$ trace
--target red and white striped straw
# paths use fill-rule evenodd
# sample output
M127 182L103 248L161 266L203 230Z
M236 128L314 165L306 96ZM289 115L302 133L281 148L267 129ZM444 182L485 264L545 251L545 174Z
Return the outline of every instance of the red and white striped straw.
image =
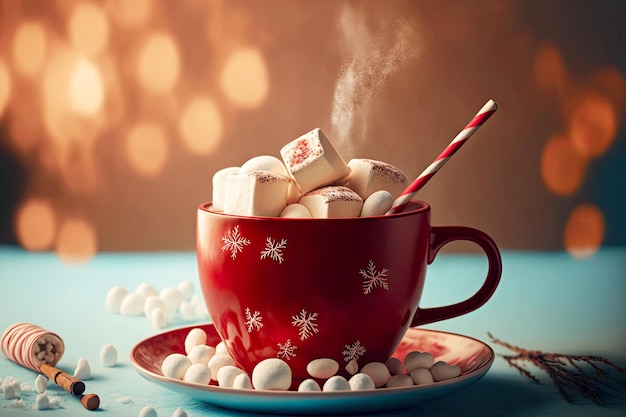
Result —
M444 150L393 202L392 206L386 214L388 215L402 212L409 203L412 198L466 141L470 138L473 133L481 127L498 108L496 102L490 99L479 111L463 130L457 134L457 135Z

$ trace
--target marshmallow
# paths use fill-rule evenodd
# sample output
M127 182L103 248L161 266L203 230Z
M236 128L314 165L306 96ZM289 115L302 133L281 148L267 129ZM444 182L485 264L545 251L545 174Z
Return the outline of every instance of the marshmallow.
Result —
M152 406L148 405L141 409L139 413L139 417L156 417L158 416L157 412Z
M114 286L107 292L105 304L106 308L112 313L119 314L122 302L128 293L126 289L120 286Z
M410 373L411 378L416 385L421 385L432 384L434 381L433 377L429 369L425 368L417 368Z
M285 166L281 160L273 156L263 155L251 158L247 161L239 168L239 172L260 171L270 171L285 176L289 175L287 170Z
M360 217L377 216L383 215L392 207L394 199L391 193L385 190L378 190L371 194L365 200L362 207Z
M343 159L337 152L320 128L316 128L282 147L280 153L287 169L303 194L317 188L337 182L350 174L349 168Z
M387 382L386 385L387 388L395 388L400 387L413 386L414 382L410 375L403 374L393 375Z
M264 216L277 217L287 204L287 193L289 184L291 180L287 177L270 171L248 171L229 175L227 179L227 193L225 197L224 208L224 213L248 216Z
M351 377L349 381L350 388L354 391L375 389L375 384L372 378L368 374L362 373L357 373Z
M234 361L229 355L217 353L212 356L209 360L207 365L211 370L213 380L217 381L217 376L219 371L221 367L231 365L235 365Z
M373 192L380 190L386 190L394 196L399 195L408 185L408 181L406 175L400 170L392 165L387 163L369 159L352 159L347 164L350 170L349 181L347 186L359 194L363 199L367 199Z
M164 287L159 294L159 297L163 300L167 307L169 311L173 313L173 312L177 311L183 301L185 301L185 297L177 287Z
M397 358L393 357L388 359L385 363L391 375L397 375L404 374L405 372L402 362Z
M428 352L420 352L414 351L407 354L404 360L404 364L406 372L410 374L412 371L418 368L424 368L428 369L432 366L434 362L434 358L432 354Z
M239 172L240 167L228 167L220 170L215 173L212 178L212 204L211 209L215 211L224 211L224 203L227 193L227 187L226 182L229 175Z
M48 380L44 375L40 374L36 377L34 384L35 387L37 391L41 394L43 394L46 390L47 382Z
M300 198L299 203L305 206L314 218L359 217L363 203L362 199L352 190L344 186L327 186L308 192Z
M461 375L461 368L457 366L448 364L442 361L438 361L430 367L430 371L435 381L442 381L450 379L455 378Z
M191 349L187 356L191 360L192 364L200 363L207 365L209 361L215 354L215 348L211 346L203 345L197 345Z
M182 408L178 408L173 412L172 417L188 417L188 415Z
M135 292L142 295L146 298L158 295L158 292L152 284L144 282L137 287L134 292Z
M182 379L184 376L188 368L192 365L191 360L184 355L179 353L172 353L165 358L162 364L161 369L164 376L167 377L177 379Z
M387 367L384 363L378 362L370 362L364 366L361 370L362 373L369 375L372 379L376 387L380 387L384 386L391 377L390 373Z
M100 352L100 356L99 356L101 364L106 367L114 367L117 363L118 357L118 353L115 347L111 343L103 346Z
M321 388L317 382L313 379L308 378L304 380L299 384L298 389L299 392L317 392L321 391Z
M216 379L220 387L225 387L230 388L233 386L234 380L237 376L241 374L245 374L245 371L233 365L226 365L221 367L218 371Z
M241 373L241 374L236 375L234 379L232 384L232 388L243 389L252 389L252 384L249 375L245 373Z
M307 365L306 370L312 377L320 379L327 379L331 377L336 374L339 368L338 362L332 359L328 358L321 358L310 361Z
M287 390L291 386L292 374L291 369L287 363L281 359L277 358L270 358L260 361L254 368L252 374L252 384L256 390Z
M346 378L340 375L335 375L330 378L324 383L322 387L322 391L326 392L333 391L340 391L351 390L351 386Z
M75 378L83 380L91 379L91 371L89 363L86 358L79 358L78 362L73 375Z
M226 344L222 339L215 347L215 353L218 354L222 354L229 355L228 348L227 350Z
M153 295L146 298L143 311L145 316L148 318L150 318L153 311L157 308L159 308L165 312L169 311L166 304L158 295Z
M152 327L156 329L161 329L166 327L169 323L169 314L167 311L157 307L157 308L153 309L151 313L149 318L151 322Z
M197 346L206 344L207 338L207 334L203 329L199 328L192 328L187 334L185 338L184 345L185 351L188 355L191 351L191 350Z
M194 383L206 385L210 382L212 377L210 368L204 364L191 364L187 369L184 374L183 379L185 382L189 382Z
M120 314L127 316L135 316L143 314L144 305L145 301L145 297L142 295L134 292L130 292L124 297L120 306Z
M42 393L38 394L35 400L35 406L34 408L38 410L44 410L49 408L50 404L49 398L46 394Z
M309 210L303 205L299 203L295 203L291 204L288 204L280 213L279 217L286 218L311 218L312 216Z

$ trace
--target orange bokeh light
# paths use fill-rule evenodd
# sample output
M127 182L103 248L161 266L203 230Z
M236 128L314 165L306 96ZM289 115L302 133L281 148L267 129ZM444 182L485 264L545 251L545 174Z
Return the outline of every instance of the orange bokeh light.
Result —
M150 0L106 0L106 6L108 11L119 23L125 26L137 26L143 24L151 13L152 1Z
M101 7L93 3L83 2L76 5L72 11L69 20L68 27L69 37L74 48L79 52L92 55L102 52L107 46L109 35L109 23L106 15L103 11Z
M591 256L598 250L602 243L604 236L604 217L599 208L591 204L579 204L570 214L567 220L564 232L564 247L571 255L577 258L585 258Z
M183 143L188 150L195 154L206 155L210 153L216 148L222 137L223 131L223 124L219 109L213 100L207 97L198 97L189 102L183 110L179 123L179 130Z
M44 27L39 23L31 21L23 23L17 28L13 42L13 59L16 70L25 75L32 76L37 74L41 69L45 60L47 47L46 34Z
M129 133L126 143L126 154L133 168L139 173L146 176L155 176L163 169L168 155L168 144L165 133L161 127L156 124L144 122L136 125Z
M44 199L32 198L27 200L18 208L15 218L15 230L19 244L25 249L33 251L39 251L46 250L51 248L55 237L56 229L56 217L51 203Z
M85 58L79 58L73 68L70 77L70 103L73 110L77 113L87 115L92 115L98 112L102 107L104 99L104 89L102 77L99 69L89 60Z
M0 60L0 118L1 120L5 110L11 96L11 90L12 90L10 73L8 68L4 61Z
M560 94L564 91L567 81L566 69L559 51L554 45L548 44L544 44L539 47L535 53L533 65L533 77L537 85L543 90Z
M616 111L611 100L599 95L588 95L574 110L570 120L569 129L569 135L577 148L582 154L591 157L597 157L601 155L606 151L613 141L617 132L617 116Z
M592 80L594 87L598 88L605 97L610 97L618 108L618 113L624 110L624 106L626 103L626 80L620 70L614 67L606 67L595 73Z
M163 33L157 33L150 36L146 41L138 55L137 70L137 74L140 84L148 91L159 93L166 93L172 90L179 78L180 66L180 59L178 46L173 38L169 34Z
M255 108L261 105L267 97L269 89L269 84L267 67L262 55L258 50L251 48L242 48L231 53L227 59L221 73L220 84L225 95L231 103L237 106L245 108Z
M548 139L544 147L541 157L541 173L544 183L548 189L557 194L562 195L569 195L575 192L579 187L582 181L586 168L587 160L577 149L570 139L564 135L555 135Z
M57 238L55 248L56 252L61 259L67 262L85 262L92 258L97 253L97 236L94 227L87 221L81 218L72 218L66 220L61 224Z

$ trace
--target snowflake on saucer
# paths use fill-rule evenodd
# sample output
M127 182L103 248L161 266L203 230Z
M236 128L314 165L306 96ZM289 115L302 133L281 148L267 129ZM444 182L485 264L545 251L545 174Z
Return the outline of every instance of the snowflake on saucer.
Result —
M294 352L297 347L297 346L291 344L291 340L289 338L284 344L278 343L279 351L278 349L277 357L278 357L285 360L289 360L297 355Z
M366 295L372 292L373 288L378 287L384 288L385 290L389 290L387 279L387 275L388 269L384 268L378 272L372 259L368 263L367 269L362 269L358 271L363 278L363 291Z
M283 249L285 249L287 244L287 239L283 239L279 242L267 236L265 249L261 253L261 259L264 259L268 257L273 260L279 262L277 263L282 263L284 259L283 256Z
M243 248L248 245L250 245L250 240L247 239L240 235L239 229L239 225L236 225L233 230L227 232L221 239L224 243L221 249L223 251L230 251L232 259L236 259L238 253L243 251Z

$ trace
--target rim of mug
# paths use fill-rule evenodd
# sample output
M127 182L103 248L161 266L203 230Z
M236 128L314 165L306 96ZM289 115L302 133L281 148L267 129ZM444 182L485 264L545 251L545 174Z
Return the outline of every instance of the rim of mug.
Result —
M389 215L365 216L361 217L346 217L324 218L295 218L267 216L249 216L225 213L221 211L215 211L208 208L212 205L212 201L203 202L198 206L198 210L211 214L220 216L244 219L252 220L256 219L261 220L292 221L305 221L309 222L314 221L318 222L322 221L357 221L360 219L389 219L413 215L417 213L426 212L430 210L430 206L427 202L420 200L411 200L411 201L408 207L414 207L409 210L398 213L394 213Z

